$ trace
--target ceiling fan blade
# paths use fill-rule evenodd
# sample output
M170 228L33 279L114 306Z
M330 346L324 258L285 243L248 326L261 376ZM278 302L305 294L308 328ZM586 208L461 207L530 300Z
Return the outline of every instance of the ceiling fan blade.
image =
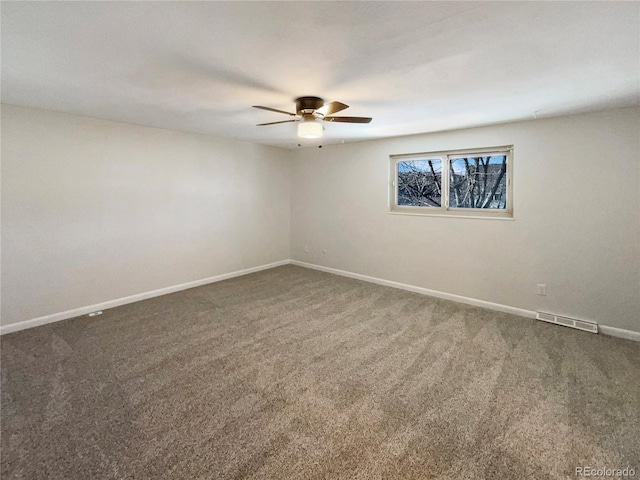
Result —
M333 101L316 110L316 112L324 116L331 115L347 108L349 108L349 106L340 102Z
M299 122L300 120L301 119L297 119L293 120L290 120L273 122L258 124L255 126L262 126L278 124L285 123L295 122Z
M336 116L331 116L329 117L324 117L323 120L326 121L331 122L354 123L370 123L373 119L369 117L358 117Z
M292 116L296 116L296 114L268 107L262 106L253 106L253 108L257 108L260 109L274 112L281 113Z

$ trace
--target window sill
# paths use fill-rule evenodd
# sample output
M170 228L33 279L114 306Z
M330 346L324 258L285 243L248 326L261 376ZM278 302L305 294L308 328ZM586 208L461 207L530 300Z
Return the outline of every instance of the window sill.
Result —
M397 215L404 215L428 217L443 217L452 218L471 219L494 220L511 221L515 220L512 213L507 213L500 215L469 214L465 212L459 213L453 213L449 212L445 213L441 212L432 212L434 213L426 212L407 211L395 210L390 210L386 213Z

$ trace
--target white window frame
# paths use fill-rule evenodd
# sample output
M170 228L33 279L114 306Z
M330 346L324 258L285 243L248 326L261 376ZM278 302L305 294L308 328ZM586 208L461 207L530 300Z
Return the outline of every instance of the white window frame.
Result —
M435 216L444 216L474 218L513 219L513 145L506 146L420 153L390 155L389 182L389 212L396 214ZM449 208L450 162L452 158L475 156L491 156L493 155L507 155L506 181L507 185L507 200L505 209L453 208ZM403 206L397 204L398 163L404 161L431 160L442 160L441 188L442 186L441 206Z

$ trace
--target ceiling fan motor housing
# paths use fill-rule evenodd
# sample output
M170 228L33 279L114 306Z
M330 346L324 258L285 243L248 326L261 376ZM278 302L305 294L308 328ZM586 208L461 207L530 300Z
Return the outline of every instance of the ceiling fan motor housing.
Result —
M325 104L323 98L312 96L299 97L295 100L296 110L295 114L290 112L269 107L253 105L254 108L270 111L287 115L291 117L300 117L293 120L270 122L258 124L257 126L263 126L294 122L312 123L318 121L324 121L348 123L369 123L372 119L368 117L334 116L334 114L350 107L342 102L335 101ZM314 131L314 136L318 133Z
M324 105L324 99L317 97L309 96L307 97L300 97L296 99L296 110L297 114L302 116L312 114L314 113L314 111L320 108Z

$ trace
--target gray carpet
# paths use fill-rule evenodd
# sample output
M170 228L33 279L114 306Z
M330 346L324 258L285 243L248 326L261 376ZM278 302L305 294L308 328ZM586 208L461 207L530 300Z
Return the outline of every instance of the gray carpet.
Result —
M296 267L286 266L105 311L101 317L81 317L1 337L2 376L1 473L3 479L390 479L521 479L574 478L575 466L635 468L640 478L640 343L596 335Z

